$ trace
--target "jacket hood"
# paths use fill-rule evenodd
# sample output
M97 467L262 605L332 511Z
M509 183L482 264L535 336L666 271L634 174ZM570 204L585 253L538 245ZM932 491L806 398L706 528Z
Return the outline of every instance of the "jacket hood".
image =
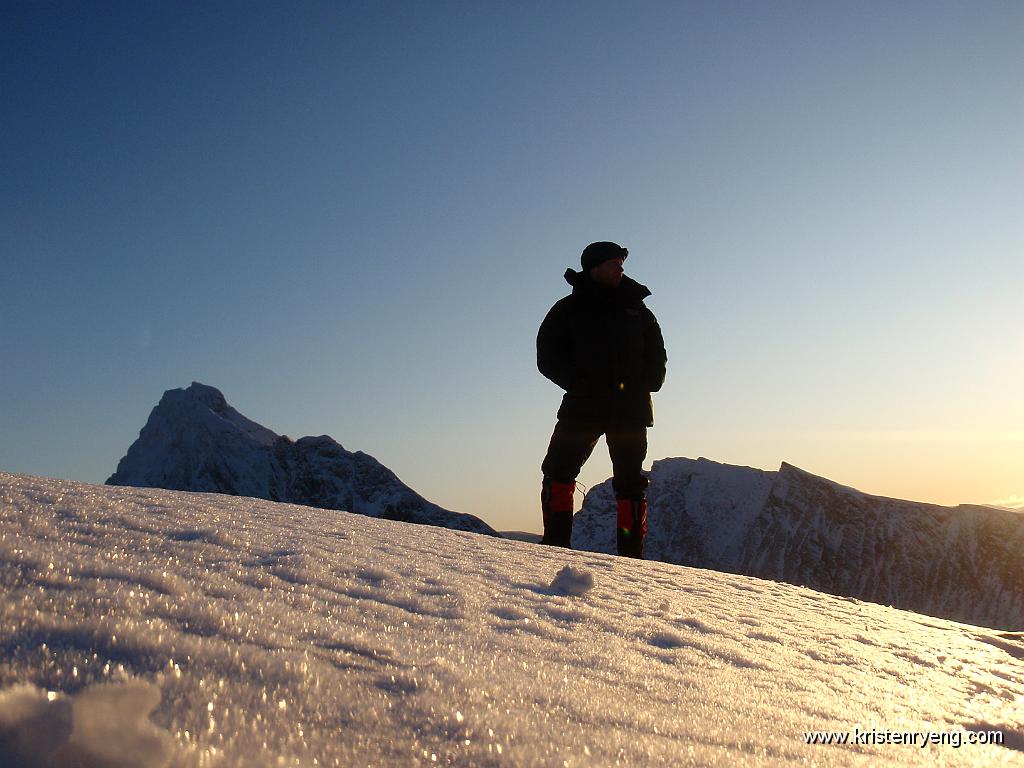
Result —
M619 285L616 289L607 288L609 295L613 294L627 302L641 302L651 295L651 291L644 285L624 275ZM589 279L585 273L569 268L564 272L564 278L573 289L573 294L596 289L603 289L607 287L596 283Z

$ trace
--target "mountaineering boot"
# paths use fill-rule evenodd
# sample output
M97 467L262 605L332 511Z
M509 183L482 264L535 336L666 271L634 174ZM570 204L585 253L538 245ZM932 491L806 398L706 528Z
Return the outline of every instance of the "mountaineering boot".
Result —
M549 480L545 478L542 485L541 501L544 529L544 534L540 544L571 548L571 537L575 483L566 483Z
M617 550L619 555L641 559L644 557L644 543L647 531L647 505L646 498L642 495L637 497L617 499Z

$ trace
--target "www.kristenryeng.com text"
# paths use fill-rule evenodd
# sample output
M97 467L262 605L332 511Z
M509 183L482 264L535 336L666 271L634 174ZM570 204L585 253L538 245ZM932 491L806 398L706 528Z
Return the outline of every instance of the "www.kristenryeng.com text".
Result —
M804 742L808 744L862 746L896 745L923 748L931 746L943 746L957 748L967 745L1003 745L1005 736L1001 730L961 730L939 731L901 729L897 730L883 728L854 726L851 731L810 731L803 734Z

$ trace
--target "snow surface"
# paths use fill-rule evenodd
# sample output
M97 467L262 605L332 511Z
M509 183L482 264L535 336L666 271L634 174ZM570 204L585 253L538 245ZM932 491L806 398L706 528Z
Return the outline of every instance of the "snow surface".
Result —
M0 765L59 768L320 765L600 766L623 765L1024 765L1024 637L831 596L785 584L655 562L643 562L243 497L102 486L0 473ZM1001 731L1005 745L814 745L805 743L805 731L851 731L855 728L961 734L961 729Z

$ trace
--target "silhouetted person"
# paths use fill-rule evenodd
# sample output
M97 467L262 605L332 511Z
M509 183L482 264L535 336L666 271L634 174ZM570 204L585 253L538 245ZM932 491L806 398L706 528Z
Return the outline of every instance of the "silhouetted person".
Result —
M651 393L659 390L664 382L667 357L661 330L652 312L643 303L651 291L622 273L628 250L612 242L596 242L586 246L581 255L582 273L569 268L564 275L573 292L555 303L541 325L537 339L537 359L540 372L565 391L542 469L544 475L541 495L544 532L542 543L570 548L575 480L601 435L605 435L613 467L613 486L617 501L617 543L619 555L642 558L646 524L646 489L648 482L641 470L647 449L646 428L654 425Z

